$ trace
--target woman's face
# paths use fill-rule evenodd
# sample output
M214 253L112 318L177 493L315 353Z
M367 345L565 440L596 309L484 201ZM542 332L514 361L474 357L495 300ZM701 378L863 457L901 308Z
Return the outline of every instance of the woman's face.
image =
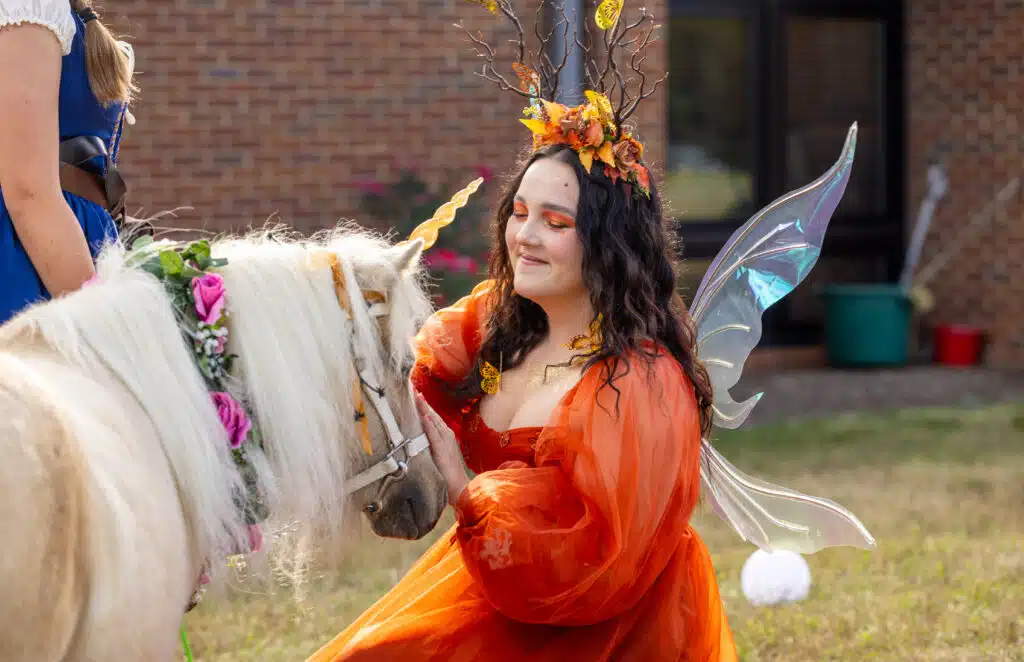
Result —
M509 257L514 273L514 288L519 295L537 302L547 299L585 294L582 273L582 246L575 228L579 197L579 185L573 168L564 162L551 158L542 158L528 167L515 194L514 210L505 230L505 239Z

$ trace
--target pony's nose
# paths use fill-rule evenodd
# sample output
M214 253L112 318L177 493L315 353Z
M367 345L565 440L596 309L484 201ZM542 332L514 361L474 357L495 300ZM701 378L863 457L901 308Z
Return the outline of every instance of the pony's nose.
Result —
M404 500L404 508L410 521L415 527L414 538L418 539L431 531L434 527L439 516L434 515L436 510L433 495L428 495L420 484L412 482L407 482L398 491L396 498Z
M425 494L414 481L406 480L392 483L386 491L378 513L370 517L371 525L377 534L385 537L412 540L418 539L430 532L436 522L430 520L431 507L424 501Z

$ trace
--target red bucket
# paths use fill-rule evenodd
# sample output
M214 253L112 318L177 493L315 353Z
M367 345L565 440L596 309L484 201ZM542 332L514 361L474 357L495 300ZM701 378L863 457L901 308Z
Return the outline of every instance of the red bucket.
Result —
M969 366L979 364L984 344L984 332L980 329L970 325L940 325L935 328L934 337L935 361L940 364L956 366Z

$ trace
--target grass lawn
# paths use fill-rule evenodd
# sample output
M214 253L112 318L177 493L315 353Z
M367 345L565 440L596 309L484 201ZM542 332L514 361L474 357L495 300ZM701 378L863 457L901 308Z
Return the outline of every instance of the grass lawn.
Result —
M753 608L740 593L740 569L753 548L741 541L707 508L695 513L694 522L705 538L717 567L724 601L743 661L904 660L975 662L1024 661L1024 405L967 410L918 411L838 417L823 421L759 428L720 435L716 445L742 470L817 495L830 497L855 511L880 543L875 553L833 548L808 557L814 583L807 601L780 608ZM298 603L289 589L250 588L227 599L208 600L185 618L195 658L204 662L249 661L301 661L386 591L430 541L403 543L364 538L339 570L312 575Z

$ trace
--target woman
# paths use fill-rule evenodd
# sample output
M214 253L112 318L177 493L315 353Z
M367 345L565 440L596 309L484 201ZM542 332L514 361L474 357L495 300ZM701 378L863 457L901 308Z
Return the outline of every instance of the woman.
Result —
M700 439L711 423L711 386L695 357L693 328L677 294L670 239L657 191L639 157L642 147L614 125L602 95L592 95L590 104L572 110L549 102L533 124L538 146L498 207L489 279L453 307L438 312L417 335L418 361L412 377L434 457L446 481L458 524L426 553L395 588L314 656L311 661L395 660L584 661L733 660L737 658L706 547L688 521L698 499ZM585 136L604 168L578 139ZM468 479L461 460L477 475Z
M94 274L93 258L102 245L117 238L115 219L123 210L123 185L114 166L122 128L133 91L132 77L133 57L129 45L114 40L87 0L0 0L0 285L0 324L32 303L77 289Z

